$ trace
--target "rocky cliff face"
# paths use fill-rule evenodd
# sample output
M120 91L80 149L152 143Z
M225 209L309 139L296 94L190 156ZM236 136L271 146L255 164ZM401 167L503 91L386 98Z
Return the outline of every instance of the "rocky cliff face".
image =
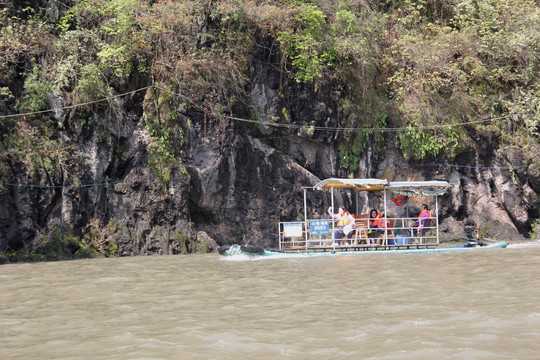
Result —
M182 128L182 153L176 157L176 164L161 170L150 170L148 149L151 139L142 108L144 93L116 104L116 111L103 113L100 120L107 130L107 137L83 127L60 111L54 113L60 136L69 140L83 183L51 187L46 173L31 174L19 163L10 164L12 182L36 187L6 185L0 192L0 250L34 249L44 245L36 240L66 234L83 238L90 233L100 232L92 238L105 244L116 241L119 255L137 255L207 251L220 244L248 242L266 247L277 247L277 222L303 219L303 187L310 186L327 177L345 177L350 174L341 169L337 144L340 133L291 127L285 128L258 125L229 118L225 121L207 117L195 109L186 112L180 100L175 101L178 126ZM408 164L388 137L385 151L375 157L373 148L368 146L354 175L360 177L385 178L390 181L445 179L454 185L450 193L442 197L440 202L441 228L452 233L461 233L464 222L474 221L492 238L517 239L527 234L539 206L540 172L539 167L522 168L520 149L503 152L487 147L469 155L462 163L472 167ZM252 73L250 105L259 120L271 121L274 115L286 112L291 124L315 118L317 125L338 125L341 116L337 105L345 87L340 84L328 84L316 91L293 84L282 86L278 72L263 71L264 66L254 60ZM310 193L308 198L309 216L322 216L329 204L329 198L323 193ZM360 206L363 212L380 203L380 199L362 197ZM356 206L353 198L344 194L339 201L352 208ZM61 107L62 101L53 95L51 106ZM167 171L168 179L162 179L160 171ZM509 162L515 165L516 169L504 168ZM489 167L483 167L485 157L489 159ZM240 110L236 117L247 118ZM73 245L74 253L81 245Z

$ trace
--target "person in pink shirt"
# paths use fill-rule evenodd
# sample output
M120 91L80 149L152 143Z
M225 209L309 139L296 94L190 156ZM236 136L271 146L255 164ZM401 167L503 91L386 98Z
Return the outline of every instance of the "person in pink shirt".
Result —
M431 221L432 215L426 203L422 205L422 210L414 226L417 228L417 234L421 234L421 236L424 236L426 226L428 228Z

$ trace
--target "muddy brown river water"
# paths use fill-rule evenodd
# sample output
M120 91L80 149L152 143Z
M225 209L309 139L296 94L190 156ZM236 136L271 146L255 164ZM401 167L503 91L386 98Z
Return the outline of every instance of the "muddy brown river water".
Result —
M454 253L410 254L363 254L359 255L226 260L216 254L184 256L163 256L84 260L27 264L0 265L0 359L280 359L540 359L540 242L512 244L507 248Z

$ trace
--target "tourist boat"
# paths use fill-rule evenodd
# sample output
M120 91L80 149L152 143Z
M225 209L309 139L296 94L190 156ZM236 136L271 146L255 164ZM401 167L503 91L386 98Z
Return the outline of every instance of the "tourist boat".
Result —
M347 255L369 253L398 253L452 252L464 250L493 248L498 247L503 248L507 246L506 242L479 238L476 226L465 226L466 237L454 234L454 238L465 240L465 243L454 247L441 246L439 223L439 197L445 194L452 186L446 181L409 181L389 182L383 179L350 179L330 178L320 182L314 186L304 188L304 217L303 221L282 222L278 224L278 239L279 249L269 250L250 244L219 247L218 252L223 255L271 256L289 254L320 255L340 254ZM352 194L357 197L353 202L356 206L352 231L343 238L339 238L340 233L336 219L328 214L314 218L308 216L308 191L321 191L330 192L330 211L333 215L336 202L344 203L343 198ZM422 228L418 228L418 216L410 216L411 208L415 215L421 203L433 205L429 215L422 218ZM380 205L378 222L384 225L376 229L369 225L375 220L369 218L369 209L367 203Z

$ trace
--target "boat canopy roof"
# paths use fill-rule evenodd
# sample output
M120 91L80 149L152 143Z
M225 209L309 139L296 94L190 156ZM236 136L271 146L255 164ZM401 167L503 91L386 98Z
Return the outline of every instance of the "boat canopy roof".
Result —
M451 186L447 181L407 181L389 182L385 179L350 179L330 178L321 181L313 187L317 190L348 189L353 189L356 191L379 191L387 189L398 195L416 196L435 195L443 195Z
M451 186L448 182L444 181L402 181L398 182L390 182L387 187L389 190L398 195L417 196L424 196L429 195L433 196L440 195L444 194Z
M385 179L352 179L331 178L321 181L313 187L318 190L330 190L334 188L340 188L353 189L357 191L378 191L383 190L386 185L388 185L388 181Z

